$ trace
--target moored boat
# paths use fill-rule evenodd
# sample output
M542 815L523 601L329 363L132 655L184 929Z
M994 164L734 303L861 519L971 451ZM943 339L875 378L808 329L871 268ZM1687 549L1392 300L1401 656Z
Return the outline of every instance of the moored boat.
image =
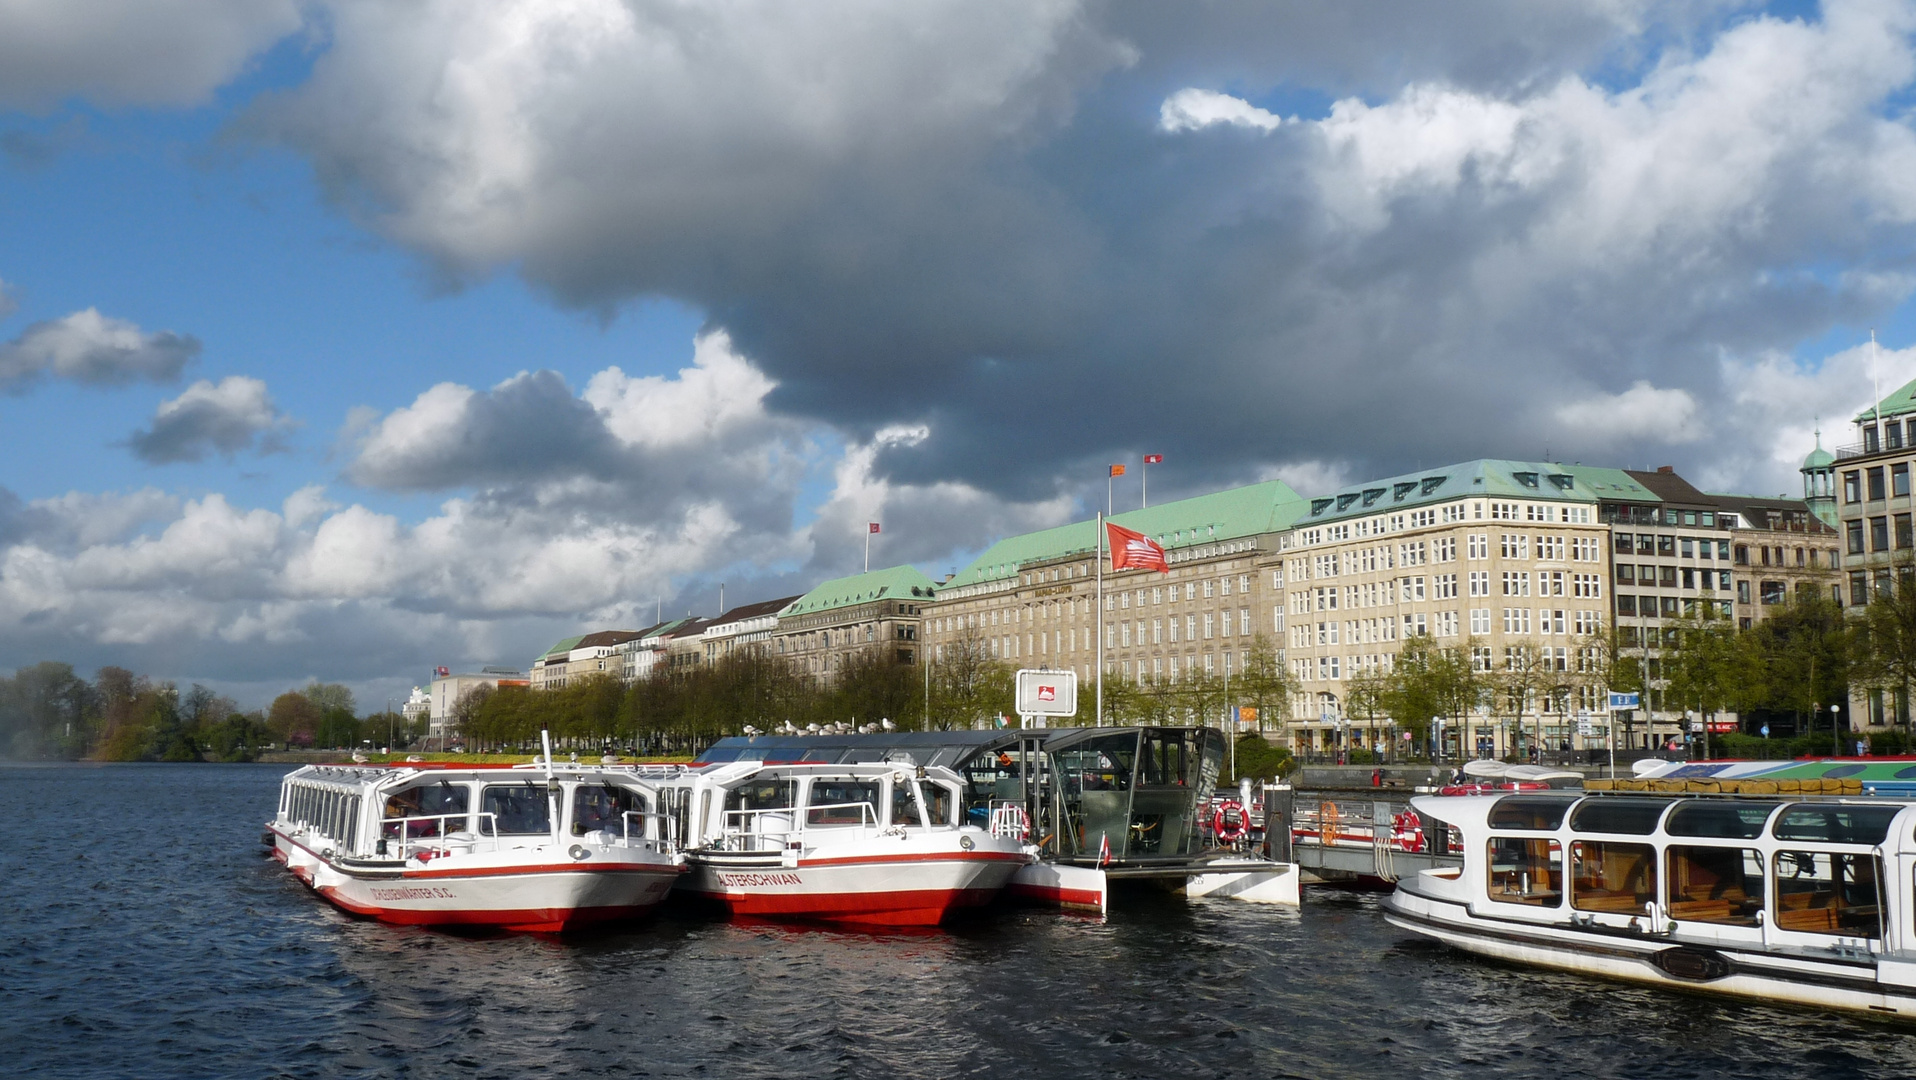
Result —
M963 780L952 769L894 764L772 764L744 761L689 770L671 784L686 822L688 873L678 888L688 896L720 905L734 915L896 926L935 925L993 900L1017 870L1033 861L1011 807L982 829L962 820Z
M1414 799L1418 812L1451 826L1461 838L1462 867L1426 870L1401 882L1384 907L1391 924L1482 955L1581 973L1784 1002L1901 1015L1916 1013L1916 945L1912 890L1916 887L1916 801L1878 797L1661 793L1564 792Z
M655 785L630 767L433 767L408 766L316 765L295 770L282 781L278 811L264 833L275 858L327 900L346 911L397 924L553 932L644 915L659 906L685 868L659 813Z

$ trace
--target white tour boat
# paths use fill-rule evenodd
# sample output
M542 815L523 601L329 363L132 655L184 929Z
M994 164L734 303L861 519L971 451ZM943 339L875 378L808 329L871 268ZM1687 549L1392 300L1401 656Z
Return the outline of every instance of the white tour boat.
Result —
M1035 851L1024 844L1016 807L1002 807L984 829L963 821L963 778L948 768L891 763L837 764L776 764L742 761L688 769L674 782L673 805L684 820L689 871L678 887L690 896L722 905L733 915L834 921L889 926L935 925L994 899L1017 870L1035 861Z
M656 786L632 767L560 765L542 767L313 765L298 769L283 779L277 814L264 835L276 859L323 897L349 912L396 924L483 927L547 933L643 915L660 905L685 869L657 806Z
M1916 1014L1916 924L1911 923L1916 874L1916 801L1876 797L1575 792L1417 798L1412 803L1426 818L1447 824L1461 837L1462 867L1426 870L1400 883L1386 903L1386 918L1397 926L1481 955L1601 976L1771 1000L1883 1013Z

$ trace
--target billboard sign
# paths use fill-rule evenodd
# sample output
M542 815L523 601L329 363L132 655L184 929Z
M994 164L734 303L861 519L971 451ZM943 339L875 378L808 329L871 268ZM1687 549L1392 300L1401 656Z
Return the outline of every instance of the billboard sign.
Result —
M1075 671L1021 669L1016 674L1015 710L1019 715L1069 717L1077 714L1077 675Z

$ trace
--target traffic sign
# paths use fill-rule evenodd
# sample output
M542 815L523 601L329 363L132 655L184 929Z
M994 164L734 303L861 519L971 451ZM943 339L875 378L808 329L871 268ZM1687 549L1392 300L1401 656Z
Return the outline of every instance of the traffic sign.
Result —
M1625 709L1637 709L1639 705L1639 694L1635 692L1627 693L1621 693L1611 692L1609 696L1609 707L1614 710Z

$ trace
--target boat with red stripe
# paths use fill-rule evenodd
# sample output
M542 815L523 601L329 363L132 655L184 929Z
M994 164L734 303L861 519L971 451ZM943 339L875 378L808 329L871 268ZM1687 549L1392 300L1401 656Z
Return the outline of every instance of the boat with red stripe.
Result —
M1035 860L1035 850L1028 847L1010 806L985 828L963 822L963 778L948 768L876 762L857 764L773 764L744 761L695 769L671 784L688 819L688 873L678 888L689 897L715 904L738 916L816 920L883 926L934 926L995 899L1015 872Z
M345 911L395 924L554 932L644 916L656 909L686 870L668 816L659 812L659 781L644 767L549 763L536 766L439 768L340 764L306 766L284 777L277 813L263 835L275 858L320 895Z

